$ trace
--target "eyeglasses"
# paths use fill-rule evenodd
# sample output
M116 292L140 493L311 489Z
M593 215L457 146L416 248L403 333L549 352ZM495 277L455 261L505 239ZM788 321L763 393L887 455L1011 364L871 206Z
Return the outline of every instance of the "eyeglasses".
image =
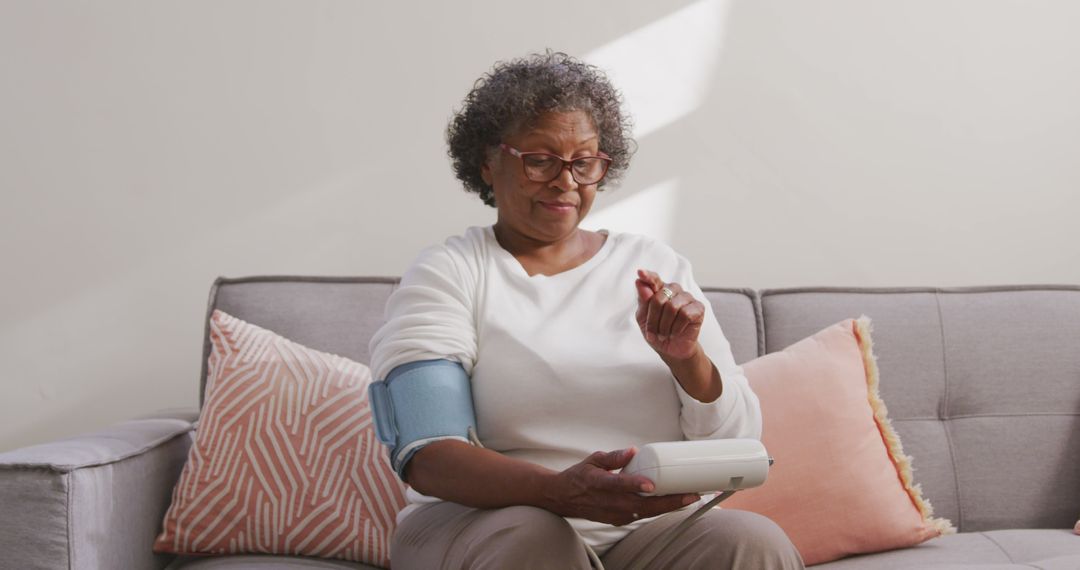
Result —
M571 160L566 160L559 156L543 152L523 152L506 144L500 144L500 148L521 160L526 177L533 182L547 183L558 177L565 168L569 167L573 178L579 185L588 185L595 184L604 178L609 167L612 162L611 158L599 156L589 156L581 157Z

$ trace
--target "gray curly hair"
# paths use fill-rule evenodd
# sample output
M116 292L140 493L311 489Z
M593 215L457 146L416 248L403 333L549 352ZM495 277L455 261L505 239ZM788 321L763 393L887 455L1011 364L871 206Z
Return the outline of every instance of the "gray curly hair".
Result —
M462 182L466 191L478 193L485 204L495 207L494 190L481 178L481 168L491 149L498 146L505 137L545 112L581 110L590 117L599 135L599 150L607 154L613 161L606 176L597 186L598 190L618 182L627 169L636 144L632 137L632 123L630 117L621 111L622 97L599 68L580 61L564 53L548 51L542 54L534 54L504 62L497 62L490 72L478 79L447 127L446 136L448 151L456 177Z

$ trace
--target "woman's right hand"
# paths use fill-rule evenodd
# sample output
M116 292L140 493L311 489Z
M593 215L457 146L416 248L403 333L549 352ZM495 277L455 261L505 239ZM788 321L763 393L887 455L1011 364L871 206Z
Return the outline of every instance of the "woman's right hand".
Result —
M621 526L642 518L655 516L681 508L698 500L700 496L696 494L680 494L661 496L639 496L638 492L650 492L654 489L652 481L645 477L611 472L626 466L637 452L635 447L609 452L596 451L581 462L557 474L550 482L545 492L549 510L561 516L581 518Z

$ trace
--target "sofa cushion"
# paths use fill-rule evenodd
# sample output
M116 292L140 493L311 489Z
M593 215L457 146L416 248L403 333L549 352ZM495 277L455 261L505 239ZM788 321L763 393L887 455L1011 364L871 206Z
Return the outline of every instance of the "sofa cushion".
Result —
M404 504L404 489L389 466L384 447L376 441L366 391L372 376L367 366L339 356L315 350L216 310L210 323L212 349L208 364L207 399L193 445L164 521L164 528L154 545L155 551L190 554L265 553L315 556L389 565L389 543L397 513Z
M306 557L259 555L230 555L226 556L192 557L182 556L173 561L165 570L295 570L379 570L383 568L365 564Z
M808 565L836 559L856 553L873 552L917 544L952 529L948 520L931 518L932 510L912 480L911 464L887 418L887 410L878 395L878 371L873 357L869 318L844 320L784 349L744 364L744 372L761 402L763 418L763 442L776 462L764 486L739 492L722 505L726 508L750 510L771 518L787 533Z
M813 566L814 570L919 570L934 569L969 570L1039 568L1046 570L1074 570L1080 567L1080 540L1067 529L1017 529L1008 530L962 533L941 536L908 548L879 553L856 556Z

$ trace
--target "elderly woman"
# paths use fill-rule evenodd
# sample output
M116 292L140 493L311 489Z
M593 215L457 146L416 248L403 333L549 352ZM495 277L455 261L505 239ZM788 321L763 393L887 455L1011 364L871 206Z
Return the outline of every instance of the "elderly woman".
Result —
M617 473L643 443L710 438L761 438L761 409L686 259L664 244L636 234L580 229L598 193L626 171L632 151L629 120L620 110L620 96L599 70L558 52L499 63L477 83L448 127L449 153L458 179L498 213L493 226L472 228L422 252L407 270L385 309L387 321L371 340L373 374L382 380L419 363L441 361L459 367L470 388L477 437L427 437L397 457L395 467L409 487L390 550L394 568L590 568L590 549L609 570L628 567L656 535L687 517L707 499L698 495L641 496L653 488L648 478ZM714 509L699 518L660 553L649 568L803 568L802 559L782 530L768 518L746 511ZM428 395L451 407L454 397Z

